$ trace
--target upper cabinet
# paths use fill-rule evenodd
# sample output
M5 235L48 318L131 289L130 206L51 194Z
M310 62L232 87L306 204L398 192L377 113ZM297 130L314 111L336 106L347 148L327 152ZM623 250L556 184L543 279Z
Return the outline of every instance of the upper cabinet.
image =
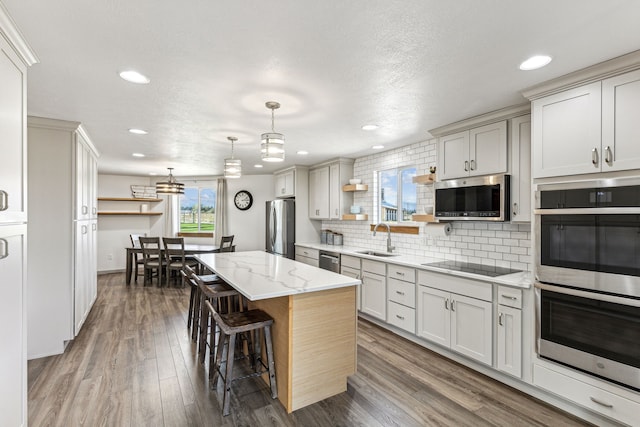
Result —
M295 197L295 172L296 174L295 167L274 173L275 191L275 197L280 198Z
M76 184L75 219L80 220L97 218L97 153L81 125L73 134L75 141L75 158Z
M524 95L532 100L532 174L534 178L540 178L640 169L640 122L638 118L640 107L640 54L635 52L544 83L525 91Z
M353 166L354 160L350 159L339 159L316 166L309 170L309 217L312 219L325 219L330 220L337 219L341 219L342 215L347 212L353 200L353 193L342 191L342 187L349 183L349 179L353 177Z
M444 180L448 179L502 173L507 172L507 124L505 120L443 136L438 139L438 165L439 177Z
M510 119L511 173L511 222L531 222L531 114Z

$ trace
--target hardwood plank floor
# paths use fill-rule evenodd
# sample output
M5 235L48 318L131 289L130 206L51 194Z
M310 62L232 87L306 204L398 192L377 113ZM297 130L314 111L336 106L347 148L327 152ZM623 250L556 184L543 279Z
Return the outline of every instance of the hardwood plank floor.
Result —
M278 400L271 400L267 386L256 378L234 383L231 396L231 416L221 417L221 388L209 390L207 365L198 364L195 345L191 342L186 325L189 289L146 287L139 285L125 286L123 273L98 276L98 298L79 335L62 355L29 361L29 426L37 426L351 426L583 426L588 424L500 383L464 367L363 320L358 323L358 373L350 378L346 392L287 415Z

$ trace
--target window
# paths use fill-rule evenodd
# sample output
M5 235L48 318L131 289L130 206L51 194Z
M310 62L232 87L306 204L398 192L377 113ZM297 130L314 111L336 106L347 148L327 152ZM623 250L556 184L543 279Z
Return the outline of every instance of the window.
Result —
M215 189L207 188L192 188L185 188L184 194L180 196L180 233L206 233L213 234L215 226L215 216L216 194Z
M379 172L379 215L380 221L395 221L399 222L412 220L411 215L416 212L417 190L416 184L411 179L417 175L417 167L404 167Z

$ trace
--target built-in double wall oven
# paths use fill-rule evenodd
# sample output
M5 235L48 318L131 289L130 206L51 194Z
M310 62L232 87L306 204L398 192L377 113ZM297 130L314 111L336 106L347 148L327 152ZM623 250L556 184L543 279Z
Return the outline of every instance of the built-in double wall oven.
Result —
M537 349L540 356L640 391L640 179L619 178L577 182L538 185L536 193L535 225L536 257Z

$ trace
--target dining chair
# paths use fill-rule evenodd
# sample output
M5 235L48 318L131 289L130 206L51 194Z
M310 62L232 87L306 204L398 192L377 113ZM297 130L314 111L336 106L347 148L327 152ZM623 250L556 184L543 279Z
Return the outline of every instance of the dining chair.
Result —
M162 286L163 278L163 273L165 265L164 261L162 257L160 241L160 237L148 237L140 236L139 238L140 246L142 250L143 258L143 262L145 273L145 279L144 284L150 283L155 275L158 279L158 286Z
M176 278L180 278L180 271L184 269L188 265L193 268L195 268L200 264L197 260L191 257L186 257L185 252L184 237L162 237L163 241L167 279L167 284L172 277Z
M233 252L235 251L235 247L233 245L234 235L229 235L231 236L222 236L221 239L219 247L219 252Z
M133 253L134 260L133 265L135 270L134 279L136 284L137 282L138 276L144 276L145 272L144 273L144 268L141 269L140 267L144 267L144 260L141 254ZM146 234L130 234L130 238L131 242L133 248L140 248L140 244L139 239L141 237L146 237Z

